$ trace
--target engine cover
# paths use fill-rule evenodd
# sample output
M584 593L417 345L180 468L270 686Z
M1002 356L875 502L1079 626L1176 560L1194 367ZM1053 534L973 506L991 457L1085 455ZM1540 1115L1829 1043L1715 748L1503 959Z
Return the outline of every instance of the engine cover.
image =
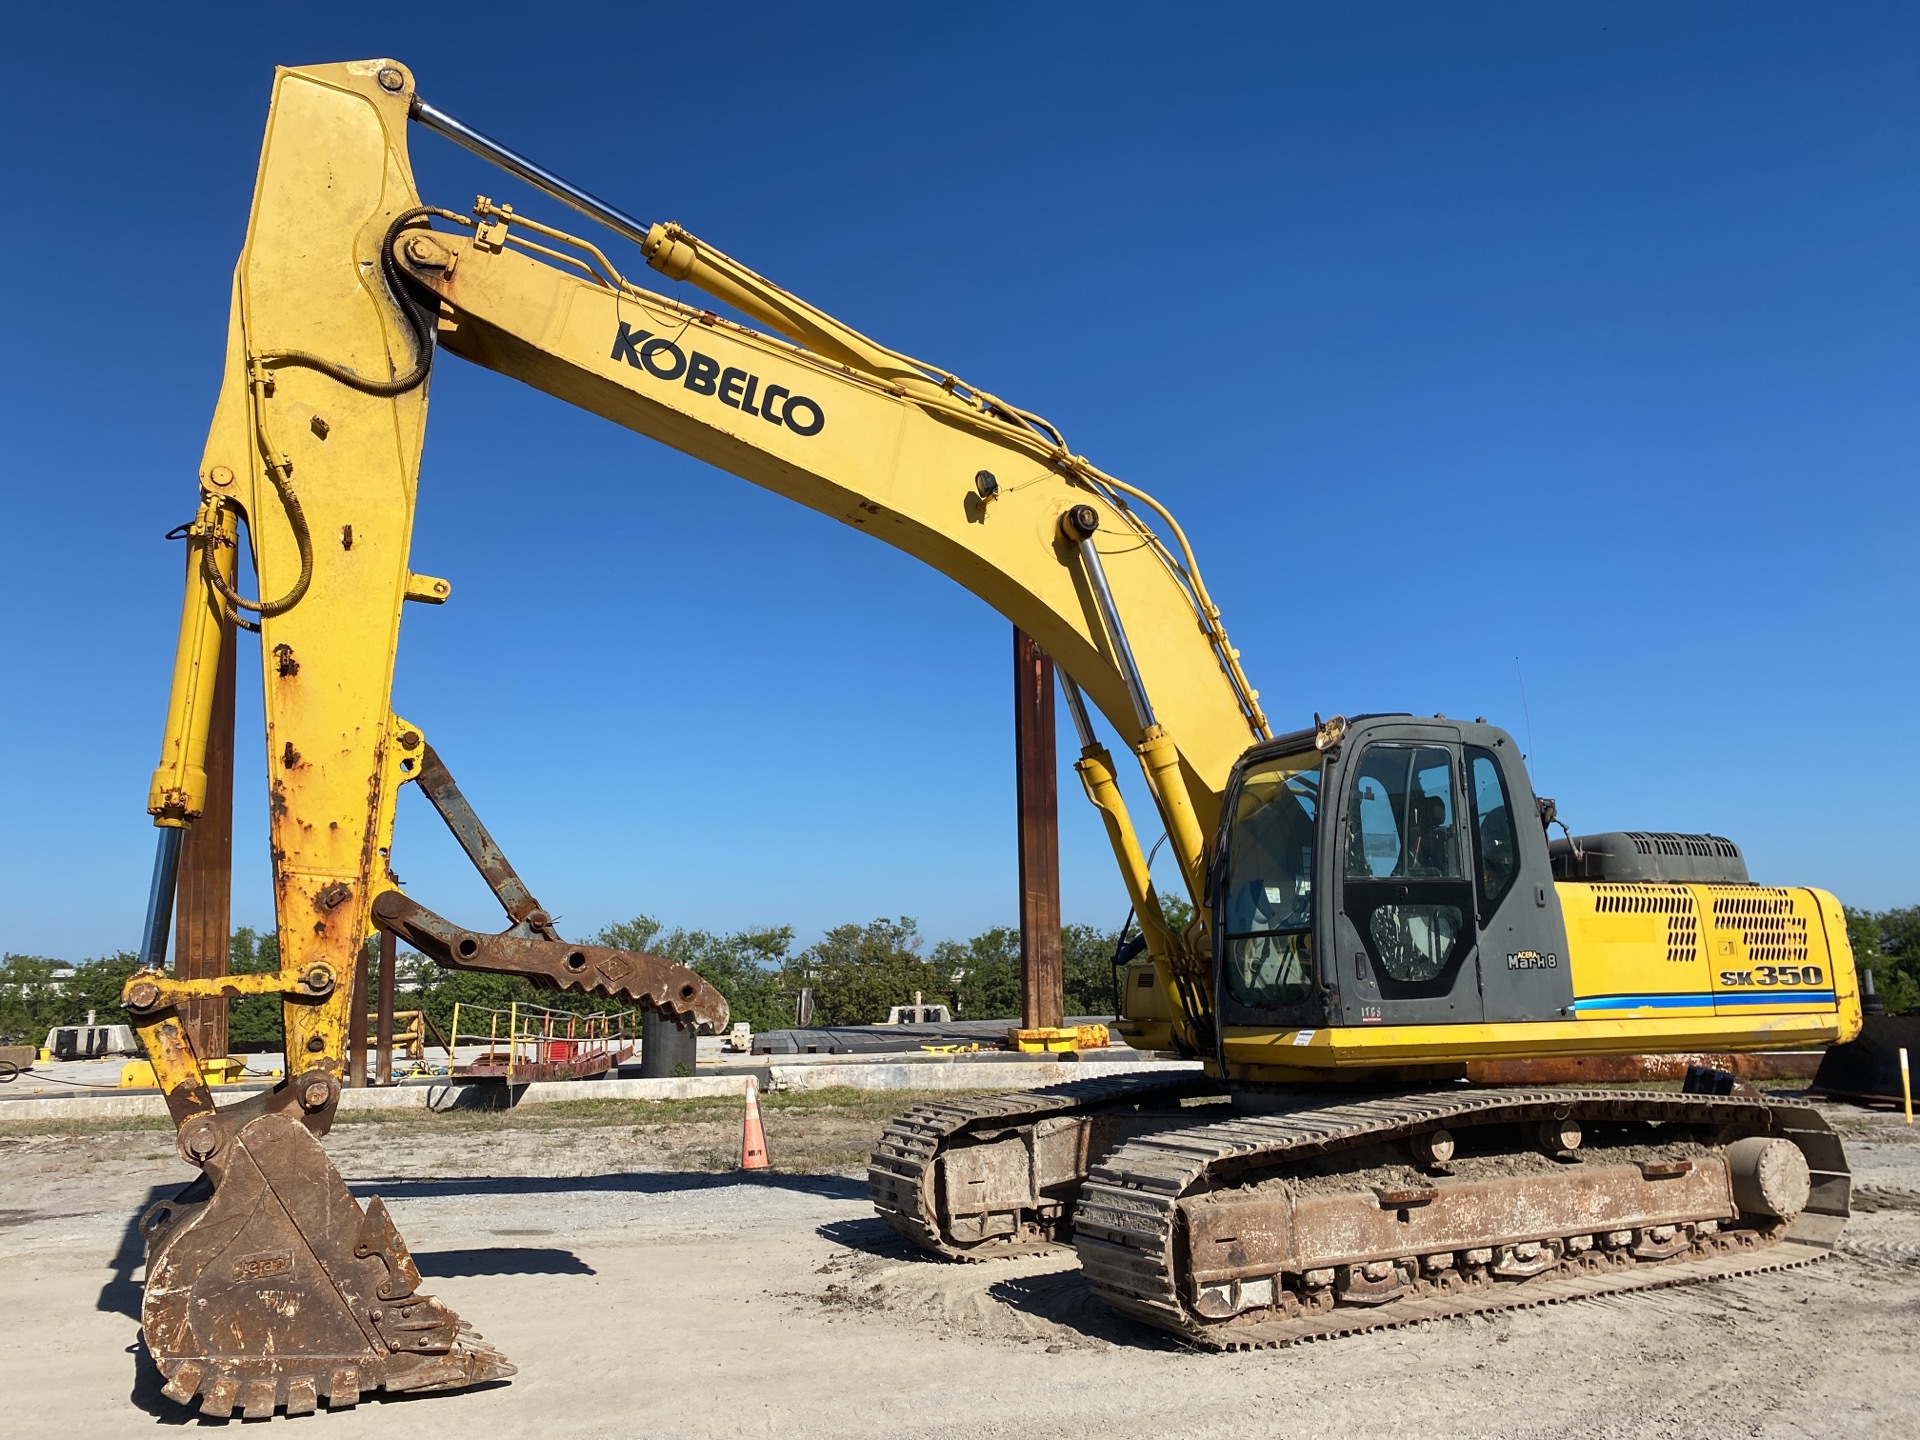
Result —
M1700 883L1748 883L1749 876L1742 852L1735 842L1716 835L1663 832L1609 832L1553 841L1548 848L1555 879L1569 881Z

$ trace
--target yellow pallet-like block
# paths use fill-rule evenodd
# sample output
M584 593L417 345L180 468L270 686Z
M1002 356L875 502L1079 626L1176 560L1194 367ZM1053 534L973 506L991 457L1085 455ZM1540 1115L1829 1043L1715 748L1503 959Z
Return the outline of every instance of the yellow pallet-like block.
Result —
M1081 1050L1104 1048L1110 1044L1109 1028L1103 1024L1090 1024L1071 1027L1012 1028L1009 1032L1009 1044L1014 1050L1032 1053L1076 1053Z
M208 1085L221 1085L237 1080L244 1074L245 1062L240 1058L222 1057L202 1062L202 1070ZM118 1088L158 1088L158 1082L150 1060L130 1060L124 1064L118 1082Z

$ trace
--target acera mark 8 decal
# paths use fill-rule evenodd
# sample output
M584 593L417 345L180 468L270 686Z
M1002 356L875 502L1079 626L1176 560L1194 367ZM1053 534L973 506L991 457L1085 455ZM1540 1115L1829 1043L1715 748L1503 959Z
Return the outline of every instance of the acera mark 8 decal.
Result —
M722 368L718 361L698 351L687 352L672 341L620 322L610 356L663 381L680 380L693 393L716 397L724 405L787 428L800 437L816 435L824 428L824 412L815 400L770 383L762 390L761 378L734 367Z
M1524 950L1519 952L1509 953L1506 957L1507 969L1515 971L1548 970L1557 969L1560 964L1556 953L1543 953L1537 950Z
M1795 966L1768 966L1762 965L1749 970L1722 970L1717 977L1721 988L1774 987L1818 987L1825 983L1826 978L1823 968L1817 965Z

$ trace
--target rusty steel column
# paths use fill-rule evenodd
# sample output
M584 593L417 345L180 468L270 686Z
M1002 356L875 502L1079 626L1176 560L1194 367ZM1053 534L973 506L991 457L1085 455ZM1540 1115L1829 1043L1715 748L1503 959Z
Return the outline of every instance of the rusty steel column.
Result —
M368 1029L369 967L366 943L363 939L358 952L353 975L353 991L350 1003L348 1069L347 1085L354 1088L365 1088L368 1082L367 1054Z
M1064 1019L1064 977L1062 964L1053 662L1044 650L1016 627L1014 631L1016 765L1019 859L1022 1022L1024 1028L1058 1027Z
M392 1085L393 1065L394 1013L397 961L397 939L392 933L381 931L379 939L379 967L376 1018L376 1049L374 1083L380 1085Z
M229 619L223 628L205 756L207 791L204 810L183 837L176 890L174 975L181 979L218 978L230 973L233 784L236 675L235 627ZM189 1000L181 1006L182 1020L197 1055L204 1059L224 1058L228 1053L228 1001L222 997Z

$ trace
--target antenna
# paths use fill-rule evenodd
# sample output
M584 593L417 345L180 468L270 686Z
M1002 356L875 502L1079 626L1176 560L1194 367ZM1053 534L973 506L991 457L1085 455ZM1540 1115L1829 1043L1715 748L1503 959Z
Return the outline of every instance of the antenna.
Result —
M1529 708L1520 658L1515 656L1516 675L1519 685L1527 734L1528 748L1526 758L1532 765L1532 778L1537 791L1539 787L1538 769Z

